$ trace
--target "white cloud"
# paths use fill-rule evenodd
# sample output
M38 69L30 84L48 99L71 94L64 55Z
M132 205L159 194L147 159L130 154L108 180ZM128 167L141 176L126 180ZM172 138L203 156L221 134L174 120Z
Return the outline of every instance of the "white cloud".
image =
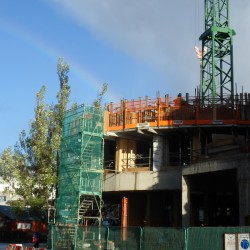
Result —
M199 80L199 64L195 56L194 47L198 41L198 37L203 31L203 4L198 0L178 0L174 1L160 0L128 0L124 1L114 0L104 0L100 1L96 0L54 0L59 10L64 10L64 14L74 19L81 25L87 28L96 36L110 43L115 47L124 51L134 58L145 61L150 65L165 74L171 85L178 85L179 89L192 93L197 85ZM248 28L248 23L250 20L250 5L249 0L233 1L230 7L232 26L236 31L237 35L234 39L236 45L234 50L235 64L235 81L245 85L248 83L249 51L248 46L250 38L250 32Z
M235 82L237 82L238 87L238 91L241 91L242 86L244 85L244 91L250 92L250 59L249 61L250 55L249 45L250 43L250 31L249 27L250 23L250 1L244 0L240 1L231 1L231 9L230 13L232 18L231 19L231 24L232 28L236 31L236 35L234 38L234 64Z

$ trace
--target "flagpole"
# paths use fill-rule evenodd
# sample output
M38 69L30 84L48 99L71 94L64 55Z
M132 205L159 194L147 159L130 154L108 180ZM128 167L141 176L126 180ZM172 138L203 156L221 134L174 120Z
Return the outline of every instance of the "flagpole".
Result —
M199 101L202 95L202 57L200 60L200 86L199 97Z
M203 54L201 50L200 50L198 46L195 46L195 49L198 60L199 58L200 64L200 84L198 93L199 99L200 101L202 94L202 60Z

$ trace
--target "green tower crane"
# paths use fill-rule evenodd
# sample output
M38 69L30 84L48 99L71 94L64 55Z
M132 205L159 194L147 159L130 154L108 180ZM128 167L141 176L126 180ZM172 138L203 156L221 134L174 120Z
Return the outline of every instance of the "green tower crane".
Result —
M205 0L205 31L199 38L202 42L202 54L203 52L201 70L202 78L200 94L202 99L202 104L205 106L214 106L218 104L223 105L228 104L233 105L234 88L233 69L233 36L235 35L235 31L229 27L229 0Z

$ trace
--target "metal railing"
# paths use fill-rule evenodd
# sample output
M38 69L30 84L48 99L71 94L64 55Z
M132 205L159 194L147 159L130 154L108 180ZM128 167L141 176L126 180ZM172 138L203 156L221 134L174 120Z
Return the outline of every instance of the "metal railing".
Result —
M117 249L142 250L164 250L212 250L223 250L226 243L226 235L235 235L235 241L231 241L230 244L235 244L235 248L238 249L236 244L240 244L237 238L240 234L250 234L250 227L197 227L179 228L157 227L128 227L126 228L110 226L106 227L83 227L75 226L74 231L72 227L65 226L52 226L50 233L50 249L54 250L69 249L79 250L82 249L105 249L113 250Z
M241 94L239 95L235 95L233 102L230 97L222 99L229 101L220 103L219 100L213 105L207 104L197 97L189 98L189 96L184 97L171 98L167 97L163 98L151 99L146 98L145 100L140 99L136 101L134 100L130 101L122 100L120 104L116 104L110 103L107 107L106 131L110 131L119 130L149 126L169 126L209 124L213 125L228 124L250 124L250 94L245 95Z

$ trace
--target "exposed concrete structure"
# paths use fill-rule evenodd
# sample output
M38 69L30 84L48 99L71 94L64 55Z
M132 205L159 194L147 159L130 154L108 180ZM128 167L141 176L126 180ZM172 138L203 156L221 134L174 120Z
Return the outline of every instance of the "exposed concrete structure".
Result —
M250 185L249 164L249 149L248 136L250 125L248 99L241 98L239 104L234 108L222 105L214 108L201 107L197 98L180 101L185 106L176 106L171 104L171 98L167 97L163 99L151 100L147 98L143 101L122 102L119 108L114 108L114 104L108 107L104 148L105 171L103 185L103 193L104 201L119 204L123 195L129 198L128 225L169 226L242 226L248 224L248 215L250 211L249 189Z
M127 172L113 173L105 174L104 178L104 182L103 191L105 192L116 191L114 192L123 191L136 191L155 190L153 191L162 190L176 190L180 189L181 183L181 172L174 170L167 172L152 171L134 172Z

